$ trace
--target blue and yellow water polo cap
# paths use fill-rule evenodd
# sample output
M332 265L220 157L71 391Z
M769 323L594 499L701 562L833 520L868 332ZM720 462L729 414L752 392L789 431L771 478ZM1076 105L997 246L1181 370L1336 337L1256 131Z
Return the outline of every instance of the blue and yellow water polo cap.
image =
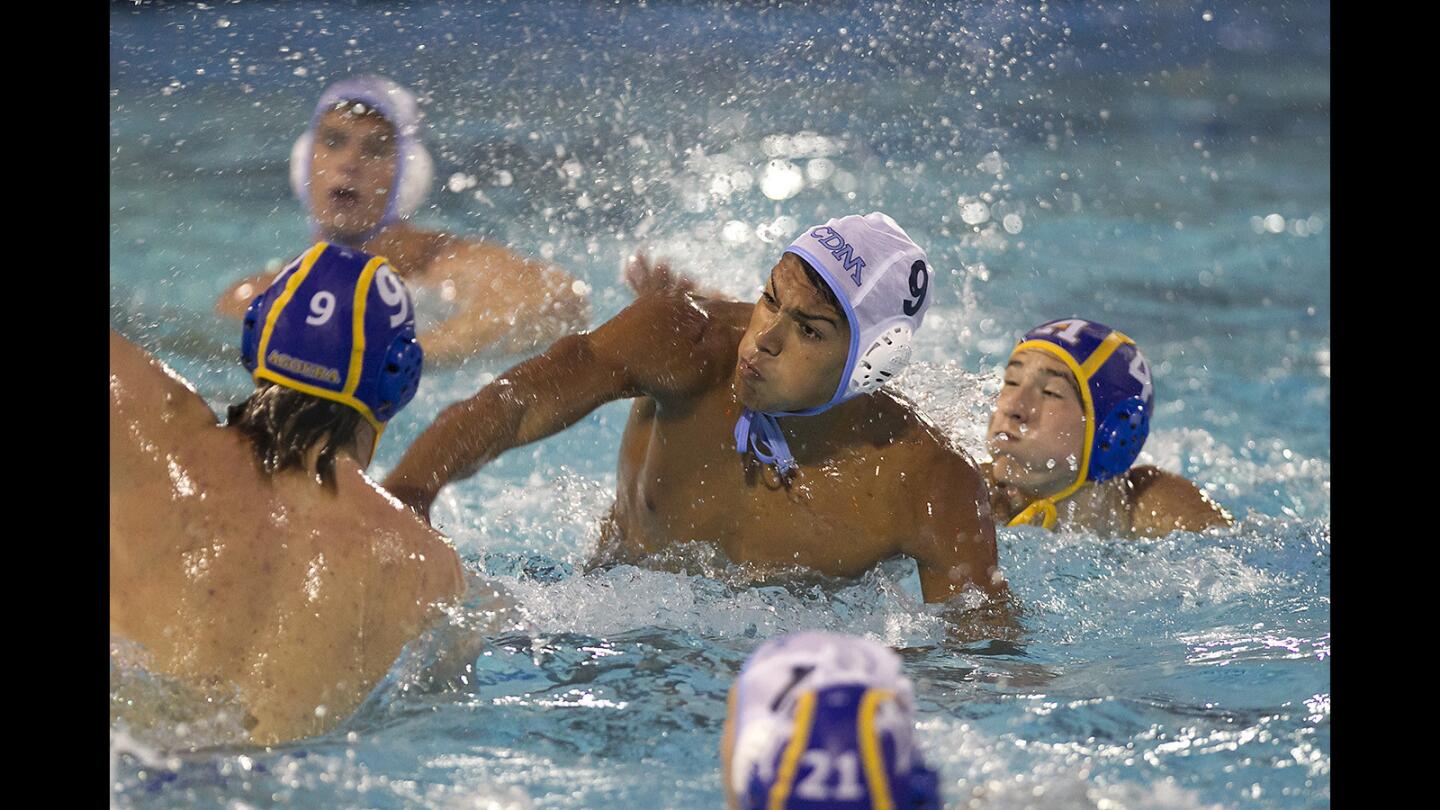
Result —
M407 288L383 258L320 241L284 268L266 290L253 299L245 316L241 341L242 362L257 382L264 380L354 408L377 430L377 438L387 421L409 403L417 389L423 367L423 351L415 336L414 305Z
M1043 514L1046 529L1055 525L1057 503L1087 484L1105 481L1130 469L1147 438L1154 400L1149 364L1131 338L1103 324L1076 318L1054 320L1029 330L1010 355L1027 350L1042 351L1061 360L1076 378L1084 411L1085 434L1076 481L1059 493L1031 504L1011 521L1010 526L1030 524L1037 514Z
M863 638L823 632L803 632L772 639L757 649L745 663L732 694L732 744L727 781L739 807L745 810L820 810L915 810L941 807L937 773L925 765L913 738L914 716L912 683L903 675L899 658L887 647Z

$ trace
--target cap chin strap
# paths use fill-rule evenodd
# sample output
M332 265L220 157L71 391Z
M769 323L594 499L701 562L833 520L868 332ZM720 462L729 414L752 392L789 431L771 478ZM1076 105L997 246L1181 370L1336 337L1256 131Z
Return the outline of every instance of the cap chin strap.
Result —
M1023 350L1038 350L1061 360L1074 376L1081 400L1085 430L1077 479L1073 483L1055 495L1032 502L1009 522L1006 527L1033 525L1036 515L1043 515L1042 527L1051 530L1057 522L1057 503L1072 495L1087 483L1095 426L1094 408L1089 383L1090 374L1115 350L1113 345L1103 352L1097 351L1092 356L1091 360L1098 360L1093 367L1089 361L1083 367L1065 350L1048 341L1031 339L1020 343L1011 351L1011 357Z
M1031 503L1007 523L1007 527L1012 527L1026 525L1033 525L1037 515L1042 515L1043 519L1040 525L1047 530L1053 529L1056 524L1058 515L1057 503L1072 495L1088 483L1083 474L1080 478L1060 492L1047 498L1041 498Z
M737 452L743 453L750 449L762 463L775 465L782 479L787 479L798 470L798 465L779 426L778 421L773 415L744 408L736 424L734 434Z

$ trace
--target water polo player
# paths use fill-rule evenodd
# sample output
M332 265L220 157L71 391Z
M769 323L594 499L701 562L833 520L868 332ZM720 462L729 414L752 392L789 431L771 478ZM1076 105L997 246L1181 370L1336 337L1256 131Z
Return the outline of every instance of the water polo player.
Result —
M922 249L888 216L874 213L839 218L805 231L781 254L758 304L710 300L681 292L648 292L591 333L563 338L541 355L513 368L469 399L451 406L419 437L386 481L386 488L427 516L439 490L510 449L555 434L609 400L635 398L620 445L617 500L604 525L596 562L639 561L678 542L701 541L716 544L731 560L761 566L803 566L832 576L855 577L895 554L916 559L925 601L944 602L971 584L993 594L1004 593L986 485L972 462L902 402L880 388L909 361L911 340L931 302L931 270Z
M110 338L110 624L111 634L144 646L148 668L200 690L232 691L248 712L245 724L254 743L267 744L323 732L350 714L433 615L436 603L455 601L465 588L459 558L448 542L363 475L383 428L414 396L424 357L414 334L413 304L404 285L383 259L320 242L285 268L247 310L239 349L257 387L247 399L229 409L227 425L219 426L208 405L184 380L112 330Z
M939 775L925 764L914 738L914 702L912 684L903 674L899 657L887 647L863 638L823 632L803 632L768 640L749 656L729 694L728 708L721 748L722 779L728 810L940 810Z
M1060 525L1104 533L1159 535L1178 529L1196 531L1233 522L1228 513L1185 478L1150 467L1131 468L1146 439L1155 403L1150 367L1132 339L1102 324L1072 318L1048 322L1028 331L1012 352L986 435L993 460L987 467L996 519L1009 525L1036 524L1052 529Z
M393 81L377 76L362 76L335 82L323 92L307 129L295 143L290 160L291 188L305 207L315 238L390 257L394 271L419 290L425 318L437 324L423 335L430 361L448 363L481 351L498 354L525 352L585 326L588 306L574 279L557 269L526 260L492 243L416 228L408 222L433 187L433 163L421 139L422 119L414 95ZM254 295L268 284L272 273L245 278L226 291L216 304L218 313L239 318Z

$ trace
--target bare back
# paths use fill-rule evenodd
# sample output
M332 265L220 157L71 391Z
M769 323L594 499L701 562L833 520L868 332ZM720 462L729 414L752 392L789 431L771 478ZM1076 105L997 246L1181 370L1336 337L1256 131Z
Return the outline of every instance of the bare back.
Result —
M349 715L392 664L402 647L434 616L434 603L456 600L465 588L459 559L445 539L373 485L350 456L337 458L334 491L321 486L307 473L291 470L268 476L260 470L245 436L219 426L205 401L154 360L112 331L110 339L110 632L145 646L155 670L195 684L234 688L250 714L245 723L254 742L264 744L321 733Z

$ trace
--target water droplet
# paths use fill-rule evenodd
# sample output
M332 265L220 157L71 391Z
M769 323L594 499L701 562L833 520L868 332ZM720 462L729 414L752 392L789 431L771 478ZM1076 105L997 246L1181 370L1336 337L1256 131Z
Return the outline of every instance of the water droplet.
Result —
M763 194L771 200L783 200L794 196L804 187L804 176L800 169L789 161L777 159L769 162L761 176L760 185Z
M990 220L989 207L983 202L972 200L962 196L958 202L961 212L961 218L967 225L978 225Z
M751 233L750 227L744 222L739 220L729 220L722 229L722 238L729 242L733 242L737 243L744 242L750 237Z

